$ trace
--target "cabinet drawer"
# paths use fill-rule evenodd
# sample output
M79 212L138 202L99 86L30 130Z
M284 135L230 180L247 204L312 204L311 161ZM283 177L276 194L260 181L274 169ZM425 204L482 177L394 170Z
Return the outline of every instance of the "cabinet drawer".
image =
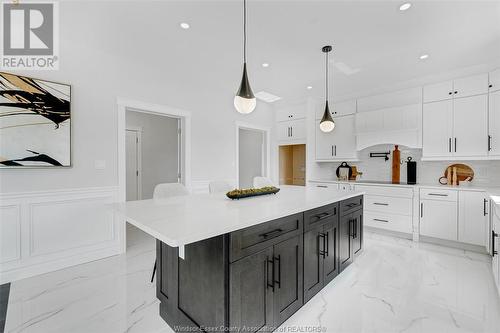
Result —
M363 196L358 196L353 198L347 199L345 200L340 203L340 212L342 216L343 216L357 210L362 208L363 206Z
M421 200L425 199L430 200L453 201L457 201L458 197L458 191L452 190L433 189L431 188L421 188L420 191L420 198Z
M303 213L300 213L257 225L233 232L230 235L230 261L232 262L248 255L252 254L276 243L303 232Z
M365 211L363 216L365 216L364 221L365 226L373 227L388 230L399 232L408 233L412 233L412 220L411 216L406 216L390 214L385 214Z
M379 196L367 195L365 198L365 207L366 211L377 212L389 214L408 215L408 216L412 214L412 199L407 198L387 197L383 196Z
M304 230L307 231L319 225L325 224L330 222L335 223L338 218L338 203L333 204L317 208L304 212Z
M317 187L318 188L322 188L337 189L339 188L339 184L335 183L323 183L313 182L309 182L309 186Z
M388 186L378 185L368 185L356 184L354 188L358 191L362 191L369 195L383 196L394 197L413 198L413 187Z

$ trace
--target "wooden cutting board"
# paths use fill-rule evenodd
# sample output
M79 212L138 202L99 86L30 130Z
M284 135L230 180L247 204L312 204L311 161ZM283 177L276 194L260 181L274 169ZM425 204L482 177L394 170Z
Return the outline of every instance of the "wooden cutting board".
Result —
M474 177L474 172L470 166L463 164L452 164L445 170L444 177L447 178L448 174L448 168L452 171L455 166L457 169L457 180L460 182L465 181L469 176L471 181Z

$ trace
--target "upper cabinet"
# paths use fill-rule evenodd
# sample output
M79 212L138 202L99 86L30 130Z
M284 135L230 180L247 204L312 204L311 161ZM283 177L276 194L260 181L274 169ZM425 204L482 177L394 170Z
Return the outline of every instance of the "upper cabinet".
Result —
M350 161L357 160L356 139L354 132L355 126L354 127L355 122L354 115L347 115L349 116L334 117L335 127L332 132L326 133L322 132L319 128L319 120L315 121L316 140L315 145L316 149L316 161L320 162L337 161Z
M278 110L277 109L276 117L276 121L280 122L305 118L305 117L307 106L306 104L299 104L301 105L296 105L285 108Z
M356 114L356 100L348 100L350 101L346 101L337 103L333 103L329 105L329 108L333 118L334 117ZM318 105L320 105L321 106L316 108L316 115L315 119L320 119L323 117L324 109L325 105L322 103Z
M307 104L301 104L290 106L276 111L277 129L277 139L280 144L290 144L305 143L306 137L306 121L305 117L307 108Z
M488 135L488 74L481 74L426 86L423 90L424 99L423 114L423 160L484 159L488 158L488 146L491 140Z
M500 68L489 73L489 90L490 92L499 91L500 89Z
M490 92L489 97L489 127L488 129L489 133L488 138L488 142L489 156L492 158L500 158L500 90Z
M480 74L477 75L461 78L454 80L424 86L423 93L424 103L440 101L455 98L472 96L482 94L486 94L488 91L488 74Z

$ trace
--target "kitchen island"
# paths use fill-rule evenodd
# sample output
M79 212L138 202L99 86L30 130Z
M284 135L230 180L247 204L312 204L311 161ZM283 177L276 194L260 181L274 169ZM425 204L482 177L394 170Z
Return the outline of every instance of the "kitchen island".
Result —
M278 194L231 201L222 194L205 194L181 196L166 199L134 201L116 205L116 210L129 222L157 239L157 296L160 301L160 316L176 331L273 331L352 262L363 250L363 193L311 187L283 186Z

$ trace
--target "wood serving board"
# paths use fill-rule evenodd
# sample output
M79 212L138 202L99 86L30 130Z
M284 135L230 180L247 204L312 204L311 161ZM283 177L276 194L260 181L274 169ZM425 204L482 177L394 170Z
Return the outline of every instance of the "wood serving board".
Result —
M464 181L468 178L470 177L470 180L473 180L474 176L474 172L470 166L463 164L453 164L446 168L444 175L446 179L448 175L448 170L452 171L455 166L457 169L457 180L460 182Z

